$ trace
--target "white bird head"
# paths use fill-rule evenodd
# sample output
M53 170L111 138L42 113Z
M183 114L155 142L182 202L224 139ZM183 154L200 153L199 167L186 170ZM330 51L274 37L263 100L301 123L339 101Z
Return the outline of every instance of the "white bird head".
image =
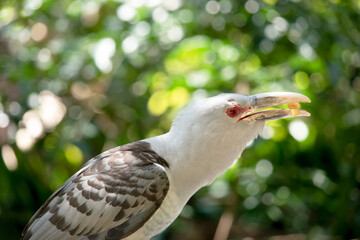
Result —
M310 99L302 94L289 92L271 92L269 93L263 93L249 96L247 95L230 93L217 95L217 96L196 101L183 110L174 121L171 131L182 132L186 132L188 136L194 131L195 134L199 134L198 130L202 132L211 130L214 134L218 133L223 135L227 130L236 131L244 130L244 128L254 128L264 125L265 121L295 116L294 115L290 109L275 109L262 111L262 109L286 104L291 104L301 102L310 102ZM296 116L311 116L308 112L304 110L299 110Z
M248 143L254 140L262 131L266 121L283 118L303 116L311 116L306 110L296 110L296 114L290 109L282 109L262 110L266 108L277 106L285 104L292 104L300 102L310 102L309 98L301 94L289 92L269 92L249 96L241 94L222 94L194 102L184 109L175 120L169 133L171 141L172 149L176 148L179 149L179 159L181 159L181 165L186 166L183 161L190 161L190 165L198 169L206 169L214 174L209 174L209 178L206 183L212 182L215 177L225 171L240 155ZM180 151L180 149L186 149L186 151Z

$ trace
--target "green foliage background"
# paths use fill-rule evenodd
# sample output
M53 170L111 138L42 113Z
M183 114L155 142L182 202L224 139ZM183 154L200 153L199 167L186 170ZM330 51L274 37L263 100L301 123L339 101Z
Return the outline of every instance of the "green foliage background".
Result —
M229 239L266 239L272 236L294 234L301 239L318 239L322 237L345 239L360 237L360 130L360 28L360 0L250 0L246 1L224 0L219 1L151 0L147 1L65 0L2 0L0 4L0 142L2 154L0 164L0 234L2 239L19 239L21 231L29 219L48 197L88 159L109 148L166 132L175 116L189 101L223 92L238 92L248 94L271 91L291 91L303 93L312 99L312 104L302 104L313 116L296 122L292 119L269 122L265 136L257 140L244 152L239 161L212 185L199 191L188 203L181 215L159 239L212 239L219 220L227 212L234 218ZM41 111L48 117L60 120L49 127L39 115ZM290 130L300 126L305 132L305 139L299 139ZM55 103L50 101L42 96L49 96Z

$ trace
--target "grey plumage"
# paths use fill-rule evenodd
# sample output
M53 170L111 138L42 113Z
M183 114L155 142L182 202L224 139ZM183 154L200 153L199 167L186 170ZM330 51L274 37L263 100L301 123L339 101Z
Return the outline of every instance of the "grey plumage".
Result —
M167 162L155 153L147 142L140 141L111 149L95 157L89 161L47 200L30 221L24 231L22 239L110 239L121 239L133 233L139 228L151 217L161 204L169 188L169 181L166 174Z

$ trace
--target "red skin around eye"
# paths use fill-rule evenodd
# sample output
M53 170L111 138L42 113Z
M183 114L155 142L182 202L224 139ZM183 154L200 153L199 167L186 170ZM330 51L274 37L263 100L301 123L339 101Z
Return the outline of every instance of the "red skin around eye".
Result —
M235 106L232 108L227 109L226 113L227 113L228 116L233 118L239 115L241 111L241 108L236 104L232 104Z
M233 106L235 107L227 109L226 113L227 113L228 116L233 118L238 116L239 115L241 116L242 114L252 108L251 107L250 105L244 108L241 108L238 104L234 103L233 102Z

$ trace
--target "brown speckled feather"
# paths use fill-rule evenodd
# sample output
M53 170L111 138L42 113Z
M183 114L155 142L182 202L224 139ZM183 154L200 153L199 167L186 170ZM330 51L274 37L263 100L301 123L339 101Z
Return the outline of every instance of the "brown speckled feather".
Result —
M29 222L24 231L22 239L110 239L120 239L130 235L142 226L157 210L166 195L169 188L169 181L166 174L167 162L155 153L147 142L140 141L111 149L90 160L46 201Z

